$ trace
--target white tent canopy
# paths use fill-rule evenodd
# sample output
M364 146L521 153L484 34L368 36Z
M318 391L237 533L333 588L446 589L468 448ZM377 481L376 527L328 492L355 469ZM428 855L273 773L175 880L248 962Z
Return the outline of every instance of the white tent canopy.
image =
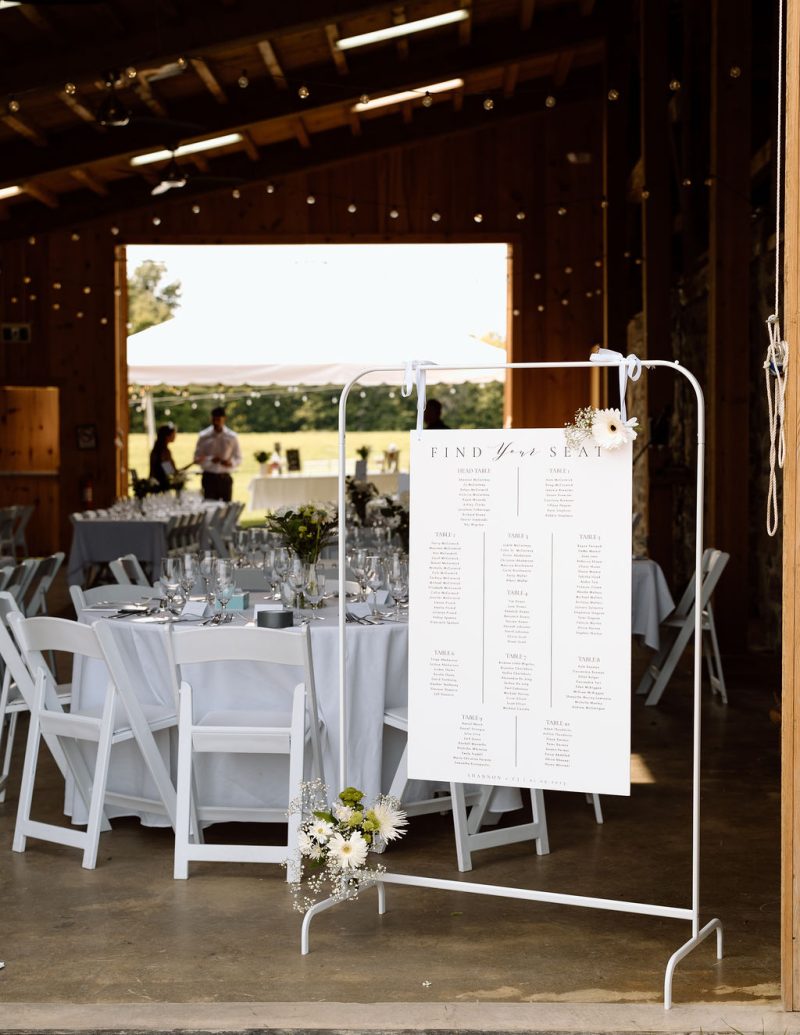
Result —
M307 340L289 345L264 340L262 347L257 339L265 332L256 329L249 333L249 340L242 342L238 331L232 332L230 323L222 324L180 313L172 319L128 337L128 383L145 386L159 385L184 386L189 384L228 385L341 385L369 366L403 366L408 360L422 359L441 364L492 366L507 361L504 350L469 337L448 341L426 341L423 336L409 346L404 356L382 350L379 338L366 356L362 345L354 344L350 354L344 354L344 347L337 343L335 359L329 342ZM440 373L431 371L428 376L429 383L450 383L503 381L503 370L480 369L463 371L443 369ZM226 353L251 355L263 352L265 362L242 364L222 362ZM400 375L373 374L362 378L361 383L368 385L400 382ZM278 357L285 358L285 362L274 362Z

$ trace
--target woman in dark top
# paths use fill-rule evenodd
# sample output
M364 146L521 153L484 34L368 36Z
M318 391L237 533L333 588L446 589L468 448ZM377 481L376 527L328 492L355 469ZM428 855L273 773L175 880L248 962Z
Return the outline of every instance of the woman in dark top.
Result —
M170 487L170 476L176 474L176 468L168 445L175 441L176 433L175 427L171 422L158 427L156 439L150 454L150 465L149 478L157 482L159 486L159 491L167 491Z

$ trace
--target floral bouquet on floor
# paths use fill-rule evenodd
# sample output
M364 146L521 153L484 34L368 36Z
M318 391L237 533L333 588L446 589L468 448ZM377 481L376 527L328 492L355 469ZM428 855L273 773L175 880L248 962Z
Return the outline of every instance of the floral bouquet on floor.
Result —
M323 548L334 541L338 533L338 515L336 506L331 503L316 503L293 507L285 506L266 514L266 528L280 537L283 546L287 548L304 563L316 563Z
M363 803L364 794L351 786L343 790L334 804L328 805L327 788L320 780L301 784L301 795L290 806L290 814L301 813L301 823L298 839L299 862L298 879L290 885L295 909L305 914L318 900L330 898L337 902L356 897L360 888L373 884L386 867L379 865L367 866L369 853L383 853L388 843L404 836L407 819L397 799L381 795L368 807Z

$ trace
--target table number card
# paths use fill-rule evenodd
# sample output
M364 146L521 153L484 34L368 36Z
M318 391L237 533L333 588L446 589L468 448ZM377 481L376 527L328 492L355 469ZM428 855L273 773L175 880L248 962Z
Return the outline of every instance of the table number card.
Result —
M589 438L577 448L567 446L563 428L503 431L431 431L411 435L411 511L409 673L409 777L418 779L521 786L613 794L630 794L631 444L607 451Z

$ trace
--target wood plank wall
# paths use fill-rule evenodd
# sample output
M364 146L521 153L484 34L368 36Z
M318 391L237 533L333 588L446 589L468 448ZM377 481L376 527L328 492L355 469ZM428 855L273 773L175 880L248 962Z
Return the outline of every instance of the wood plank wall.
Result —
M600 98L481 129L394 150L277 180L275 193L267 194L264 184L243 187L237 200L229 189L196 199L178 194L145 210L43 237L0 245L0 321L25 319L33 323L34 339L29 347L1 349L0 384L50 384L61 391L61 543L67 543L67 514L81 507L81 484L91 478L95 507L109 504L127 476L120 471L127 431L127 387L121 375L125 362L121 320L120 246L129 243L473 241L509 241L513 249L510 349L513 360L585 359L592 345L603 340L603 269L595 265L602 255L602 108ZM515 377L507 395L514 425L560 426L589 401L589 378L555 371ZM75 427L94 423L98 429L97 450L77 450ZM407 305L414 285L398 285L398 304ZM569 161L569 154L591 156L585 165ZM359 204L356 214L346 212L350 199ZM399 208L399 219L388 216L393 204ZM304 200L312 192L317 199L313 207ZM430 221L434 210L442 214L439 223Z

